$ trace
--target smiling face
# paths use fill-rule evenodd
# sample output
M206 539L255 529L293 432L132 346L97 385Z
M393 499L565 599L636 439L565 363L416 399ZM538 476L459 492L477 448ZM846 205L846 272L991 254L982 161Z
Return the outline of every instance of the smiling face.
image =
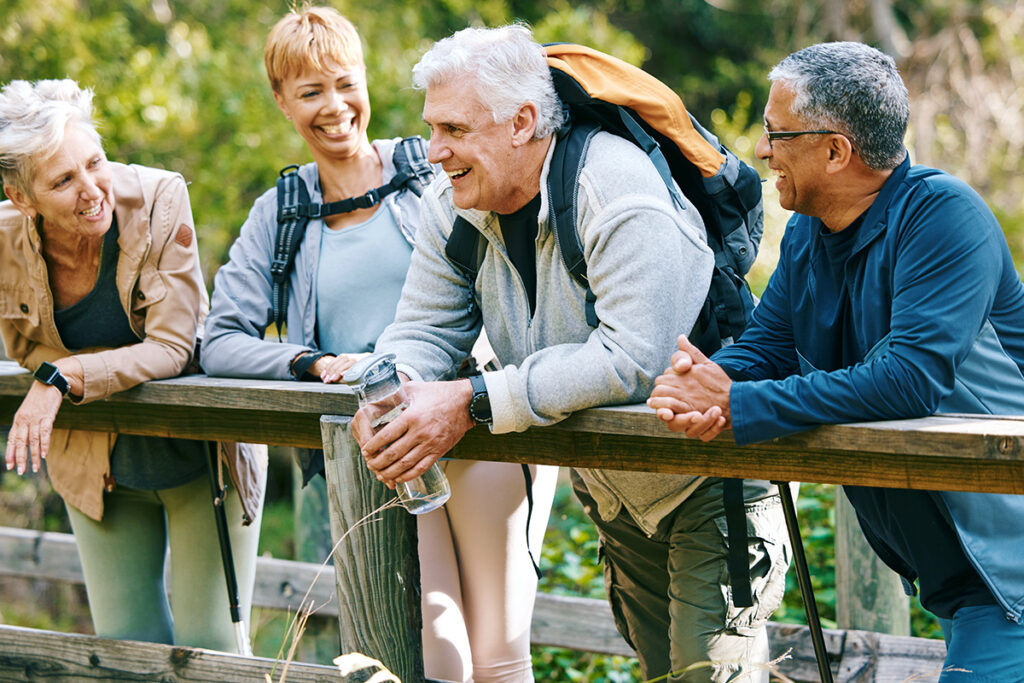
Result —
M88 238L104 235L110 227L113 215L114 198L110 165L102 148L95 137L80 124L70 123L66 126L63 144L51 157L34 161L35 170L32 181L31 194L9 187L8 196L22 213L31 218L42 216L45 224L59 232L65 232Z
M454 191L453 201L460 208L494 212L507 214L519 209L537 193L539 187L529 170L523 168L517 149L524 144L516 141L524 135L517 130L518 115L505 122L495 123L490 110L481 103L472 88L467 88L465 82L432 85L427 88L422 119L430 126L429 162L440 163L449 177ZM532 136L532 126L527 133Z
M355 157L369 147L367 131L370 115L370 105L363 65L349 66L333 65L323 72L310 68L283 80L278 91L273 92L278 106L306 142L315 159L320 163Z
M755 148L755 153L759 158L766 159L770 168L776 173L776 188L779 193L779 201L782 207L808 216L820 216L821 205L828 199L822 183L826 179L825 166L828 160L828 135L807 135L776 141L770 145L766 135L762 135ZM796 131L822 128L804 120L793 113L792 108L795 92L780 81L772 85L764 114L765 128L770 131Z

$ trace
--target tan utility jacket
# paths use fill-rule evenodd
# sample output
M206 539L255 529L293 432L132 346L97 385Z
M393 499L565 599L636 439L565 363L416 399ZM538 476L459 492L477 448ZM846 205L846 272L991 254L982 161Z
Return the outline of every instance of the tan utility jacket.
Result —
M102 399L148 380L177 376L190 364L197 334L208 311L208 298L200 268L193 221L185 181L179 174L146 167L111 163L120 252L115 280L122 305L142 342L112 349L86 349L73 354L63 345L54 321L53 303L38 227L18 212L9 201L0 203L0 332L8 356L32 372L43 362L74 355L84 369L84 392L81 403ZM109 474L109 456L117 435L113 433L73 430L54 430L46 465L53 486L63 499L96 521L103 516L103 490L112 490L115 483ZM247 523L256 518L262 504L266 467L266 448L246 444L221 443L221 460L227 463L243 504Z

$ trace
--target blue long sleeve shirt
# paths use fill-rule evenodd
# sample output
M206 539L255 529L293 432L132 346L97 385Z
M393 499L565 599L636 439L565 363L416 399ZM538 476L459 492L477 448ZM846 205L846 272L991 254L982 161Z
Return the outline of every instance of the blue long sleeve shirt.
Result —
M890 176L852 234L852 243L838 250L819 219L797 214L790 221L782 244L779 264L742 340L712 356L732 376L750 380L734 382L729 395L732 424L736 443L746 444L798 432L824 424L921 417L937 412L1024 414L1024 291L997 220L975 191L949 174L905 161ZM936 576L930 563L947 563L931 586L922 585L922 599L932 595L940 612L955 609L956 602L940 598L957 569L953 556L962 552L1011 620L1021 623L1024 609L1024 496L937 491L937 514L894 514L884 511L917 509L900 503L903 491L857 487L849 492L872 546L907 583ZM961 547L924 547L914 529L948 521Z
M834 308L833 269L819 219L797 214L791 220L782 243L779 263L741 341L716 353L713 360L752 381L734 383L729 403L736 442L745 444L782 436L824 424L919 417L933 414L953 392L960 369L985 332L999 346L998 351L1015 371L995 383L1018 393L1024 392L1024 292L998 222L979 196L964 183L943 172L905 162L892 173L863 219L843 268L851 316L847 325L831 324L834 318L820 319L817 312ZM966 412L1006 412L991 404L988 409Z

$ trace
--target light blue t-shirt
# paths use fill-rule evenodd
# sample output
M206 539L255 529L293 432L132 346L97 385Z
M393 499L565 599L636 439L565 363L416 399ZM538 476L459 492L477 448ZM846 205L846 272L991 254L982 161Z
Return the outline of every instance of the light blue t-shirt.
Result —
M405 238L387 208L381 206L369 220L334 231L321 222L321 241L317 280L317 328L320 348L330 353L356 353L373 351L378 337L394 319L401 292L411 260L412 247Z

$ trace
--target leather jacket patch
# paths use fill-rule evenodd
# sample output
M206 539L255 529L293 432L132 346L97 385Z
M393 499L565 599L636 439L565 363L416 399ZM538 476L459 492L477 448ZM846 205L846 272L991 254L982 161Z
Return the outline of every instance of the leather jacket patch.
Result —
M187 248L191 246L193 237L193 233L190 227L185 224L181 224L174 239L178 243L184 247Z

